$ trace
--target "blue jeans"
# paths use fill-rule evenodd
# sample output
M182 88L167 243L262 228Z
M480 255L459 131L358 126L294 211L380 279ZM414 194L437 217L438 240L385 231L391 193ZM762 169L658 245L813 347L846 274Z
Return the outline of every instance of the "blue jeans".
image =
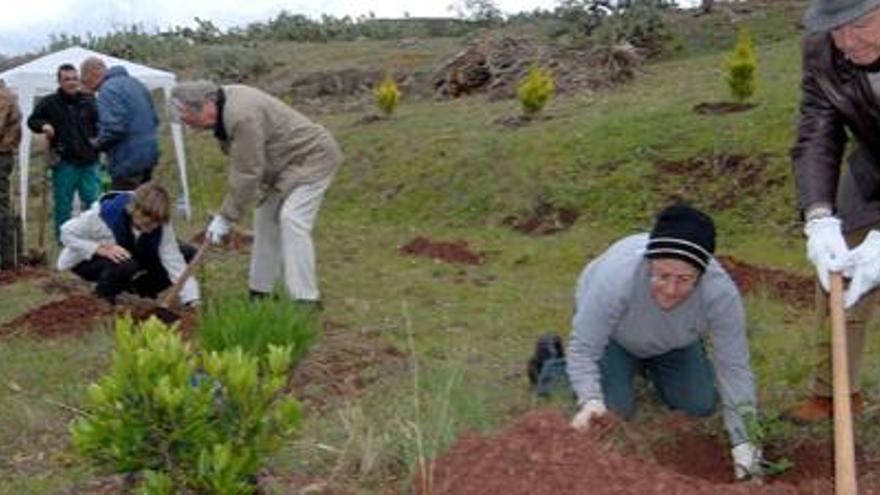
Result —
M713 367L707 358L700 340L689 346L646 359L636 357L612 340L608 345L599 363L601 376L601 382L605 403L610 410L623 419L629 420L635 412L633 384L636 375L641 374L649 380L657 391L663 403L673 410L679 410L692 416L708 416L714 412L716 404L716 396Z

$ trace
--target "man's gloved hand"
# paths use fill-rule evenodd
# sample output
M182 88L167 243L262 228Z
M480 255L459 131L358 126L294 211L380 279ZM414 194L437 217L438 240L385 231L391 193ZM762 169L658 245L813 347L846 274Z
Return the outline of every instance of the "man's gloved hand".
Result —
M231 229L231 225L221 214L215 214L205 233L208 240L213 244L219 244L227 234L228 235Z
M572 427L579 431L586 431L589 429L591 421L599 418L606 414L607 410L603 401L598 399L592 399L585 402L578 413L576 414L571 423Z
M817 269L818 277L823 289L828 291L829 271L848 271L850 267L850 252L842 234L840 220L832 216L810 219L805 226L805 232L808 238L807 243L807 256Z
M734 447L731 451L731 456L733 460L735 477L736 481L759 480L762 478L762 456L761 449L749 442L744 442Z
M850 283L845 295L845 308L851 308L864 295L872 289L880 285L880 232L872 229L862 243L851 251L852 273Z

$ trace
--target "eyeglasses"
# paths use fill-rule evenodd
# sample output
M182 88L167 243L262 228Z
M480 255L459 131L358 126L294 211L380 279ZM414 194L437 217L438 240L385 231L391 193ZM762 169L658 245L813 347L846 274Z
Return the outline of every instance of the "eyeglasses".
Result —
M651 282L660 285L668 286L673 285L677 286L690 287L694 286L699 279L699 275L655 272L651 272L650 277Z

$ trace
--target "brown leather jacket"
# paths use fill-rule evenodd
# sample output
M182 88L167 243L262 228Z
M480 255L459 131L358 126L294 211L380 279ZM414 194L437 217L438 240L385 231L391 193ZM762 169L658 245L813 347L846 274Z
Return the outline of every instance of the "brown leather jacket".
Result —
M813 33L804 37L802 92L797 140L791 152L798 196L798 206L802 210L812 204L822 202L833 205L843 221L845 231L880 223L880 103L867 77L867 69L848 62L834 45L829 33ZM849 140L847 129L854 139L856 146L848 158L849 168L842 174L841 162Z
M16 101L14 97L7 88L0 86L0 153L11 153L16 151L21 139L21 114Z

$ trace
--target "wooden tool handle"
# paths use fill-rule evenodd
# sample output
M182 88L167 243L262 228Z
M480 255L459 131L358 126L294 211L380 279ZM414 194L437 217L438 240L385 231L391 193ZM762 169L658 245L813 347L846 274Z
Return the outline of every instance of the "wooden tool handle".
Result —
M198 250L181 275L168 291L160 304L165 307L171 307L183 286L192 274L195 268L202 258L210 243L206 235Z
M833 398L834 428L835 468L835 495L857 495L857 490L851 403L851 386L849 378L846 325L843 296L843 278L839 272L831 272L830 277L830 308L832 328Z

